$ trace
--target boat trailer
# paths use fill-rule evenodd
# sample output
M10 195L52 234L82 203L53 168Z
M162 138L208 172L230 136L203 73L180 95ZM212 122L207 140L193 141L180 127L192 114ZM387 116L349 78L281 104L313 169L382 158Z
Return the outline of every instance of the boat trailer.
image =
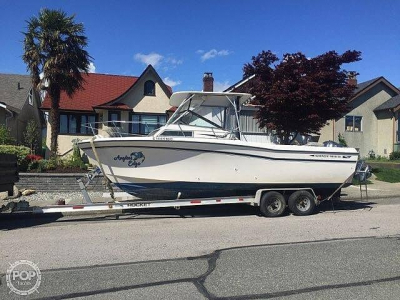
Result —
M63 204L39 207L29 207L29 203L25 202L25 204L20 206L16 205L14 211L23 212L27 212L35 214L60 213L97 212L113 212L118 213L125 210L136 210L158 208L175 208L196 206L234 204L245 204L259 207L262 215L268 217L277 217L282 215L287 207L296 215L307 215L312 214L316 206L325 201L332 200L332 206L334 200L340 192L341 188L352 179L353 174L344 182L331 194L327 197L323 199L315 193L313 189L305 187L283 188L268 188L258 190L254 196L239 196L212 198L182 199L166 200L140 200L116 201L112 189L110 193L112 201L108 202L94 203L91 198L87 190L88 185L97 177L103 173L99 167L90 172L83 178L76 178L83 196L84 203L80 204L67 205ZM367 196L366 179L370 176L371 168L361 161L357 165L354 176L360 183L361 199L362 197L362 191L361 186L365 184L365 190ZM110 187L109 182L106 186Z

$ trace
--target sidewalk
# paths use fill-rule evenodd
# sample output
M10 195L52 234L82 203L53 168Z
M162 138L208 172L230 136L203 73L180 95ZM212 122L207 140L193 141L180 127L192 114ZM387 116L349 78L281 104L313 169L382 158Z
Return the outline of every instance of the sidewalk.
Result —
M368 199L391 198L400 198L400 183L391 183L385 182L370 178L369 180L373 183L367 185L368 195ZM345 201L348 200L361 200L360 189L359 185L353 185L346 188L342 189L341 196L341 200ZM363 184L362 188L363 194L363 200L365 197L365 187Z

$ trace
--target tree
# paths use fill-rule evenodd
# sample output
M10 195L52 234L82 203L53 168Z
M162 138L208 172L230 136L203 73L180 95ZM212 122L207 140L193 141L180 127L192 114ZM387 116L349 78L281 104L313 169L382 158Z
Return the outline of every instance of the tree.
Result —
M15 144L15 140L12 136L10 130L4 125L0 125L0 145L13 145Z
M45 90L51 101L51 107L49 116L49 120L51 127L51 147L52 157L57 155L59 127L59 104L61 92L66 92L70 97L77 90L82 88L83 81L82 72L87 74L91 58L87 51L84 49L87 45L87 39L84 35L84 26L80 23L75 23L75 15L67 16L63 11L59 10L42 9L39 13L39 17L32 17L27 23L27 32L24 33L24 50L23 59L32 76L32 83L36 90Z
M338 140L339 144L345 147L346 147L348 146L346 141L344 137L340 132L338 135Z
M354 62L360 60L361 53L357 51L347 51L340 55L333 50L313 58L308 58L302 53L285 54L280 62L278 57L270 51L263 51L259 54L252 57L252 62L245 64L243 69L245 77L255 74L256 76L241 89L251 93L256 97L254 103L261 105L256 115L260 128L267 128L274 131L282 144L290 144L298 134L304 135L315 134L330 120L341 117L347 110L347 104L354 91L355 86L347 83L349 72L340 68L342 64Z
M39 129L38 125L36 121L32 119L27 124L24 134L24 141L25 145L29 147L31 149L31 153L32 153L37 149L40 136L39 133Z

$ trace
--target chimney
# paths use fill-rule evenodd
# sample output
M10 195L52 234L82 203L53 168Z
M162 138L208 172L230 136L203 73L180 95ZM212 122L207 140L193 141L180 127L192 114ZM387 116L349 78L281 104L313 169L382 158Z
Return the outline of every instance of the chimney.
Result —
M214 83L213 73L211 72L205 72L203 76L203 91L206 92L213 92L213 81Z
M21 88L20 82L18 82L18 83L18 87L17 87L19 91Z
M356 86L357 84L357 75L360 74L354 71L350 71L348 74L348 81L347 81L349 85L351 85Z

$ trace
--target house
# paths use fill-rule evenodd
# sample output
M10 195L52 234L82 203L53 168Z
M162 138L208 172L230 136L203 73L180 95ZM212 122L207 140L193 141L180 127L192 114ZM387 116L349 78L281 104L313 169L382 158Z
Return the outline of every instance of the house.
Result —
M27 125L30 120L34 120L38 125L38 130L41 128L44 123L43 115L39 108L41 100L39 94L32 88L31 77L28 75L6 74L0 74L0 125L5 125L10 131L17 144L24 144L24 132ZM38 132L39 136L42 134Z
M172 89L164 83L154 68L150 64L139 77L92 73L83 75L84 81L83 88L70 97L63 91L60 98L60 133L58 137L58 154L62 156L68 154L72 149L72 142L76 139L85 139L94 134L92 133L108 136L115 134L116 127L127 133L134 134L146 134L166 123L167 117L167 112L170 108L169 99L172 93ZM46 95L41 108L44 112L49 112L51 105L50 98ZM48 123L46 145L50 148L51 127ZM123 123L127 121L131 123Z
M400 100L400 90L382 76L357 84L356 78L349 79L349 84L356 85L355 93L349 102L349 112L339 119L330 121L326 126L321 129L320 134L317 140L321 142L328 140L338 141L338 135L341 134L349 146L358 149L361 157L366 157L372 154L387 157L391 152L400 150L400 126L399 122Z

